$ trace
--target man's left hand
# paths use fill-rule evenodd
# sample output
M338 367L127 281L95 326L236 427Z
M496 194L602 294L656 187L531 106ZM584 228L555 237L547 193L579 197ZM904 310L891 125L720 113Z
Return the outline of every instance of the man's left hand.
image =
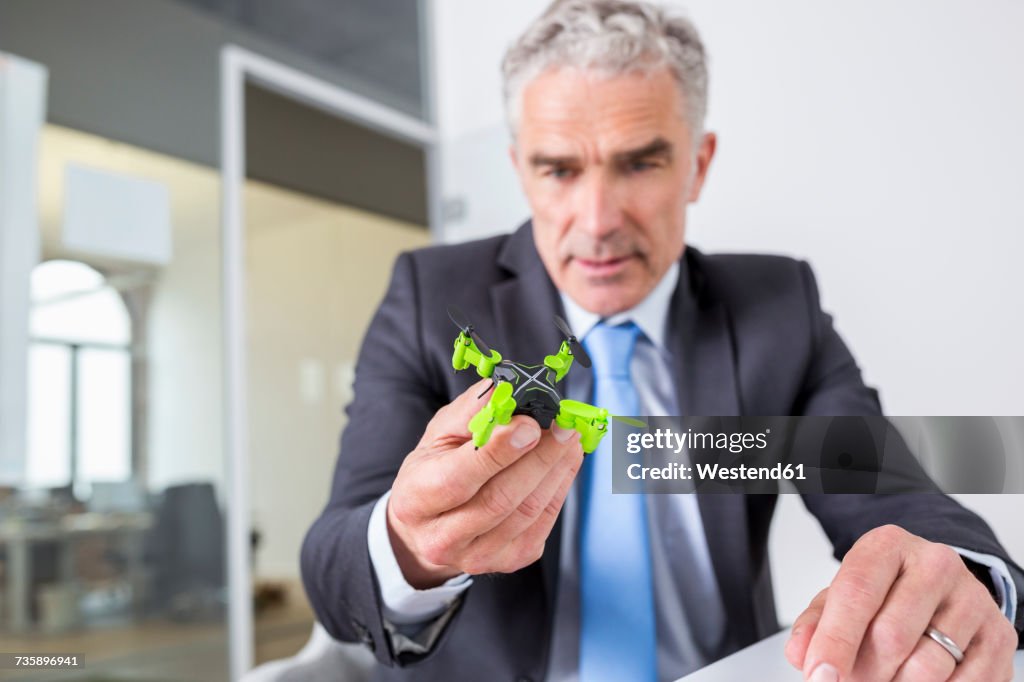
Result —
M830 586L820 592L795 622L785 651L788 660L813 682L960 681L997 681L1013 679L1013 657L1018 635L985 586L969 571L958 553L947 545L930 542L890 524L873 530L862 536L848 552ZM925 633L930 626L951 638L964 652L963 662L958 665L951 654Z

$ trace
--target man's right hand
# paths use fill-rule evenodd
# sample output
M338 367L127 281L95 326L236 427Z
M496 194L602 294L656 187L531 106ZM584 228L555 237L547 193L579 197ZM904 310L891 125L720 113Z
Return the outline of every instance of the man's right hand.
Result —
M419 590L434 587L461 573L513 572L538 560L567 494L584 459L577 432L553 425L544 432L535 420L525 415L514 416L508 425L497 426L485 446L475 450L467 424L490 396L479 397L491 380L481 380L434 415L416 449L406 457L393 484L386 515L389 535L394 553L408 583Z

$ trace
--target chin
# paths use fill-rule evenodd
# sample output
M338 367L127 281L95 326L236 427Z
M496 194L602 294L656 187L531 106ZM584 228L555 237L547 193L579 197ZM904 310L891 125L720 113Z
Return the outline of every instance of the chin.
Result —
M578 288L580 295L574 295L572 291L568 292L582 307L603 317L607 317L631 308L638 304L644 298L634 287L624 283L602 282L600 283L587 283Z

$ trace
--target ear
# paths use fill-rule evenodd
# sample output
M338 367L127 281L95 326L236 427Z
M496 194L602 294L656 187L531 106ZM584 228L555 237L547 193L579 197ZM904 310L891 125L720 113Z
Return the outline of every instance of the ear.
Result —
M709 132L703 135L698 148L695 160L694 176L690 186L690 190L687 199L688 202L692 203L697 201L699 197L715 152L717 144L717 139L715 133Z
M519 172L519 164L517 152L516 147L514 143L510 143L508 150L509 157L511 161L513 166L517 173Z

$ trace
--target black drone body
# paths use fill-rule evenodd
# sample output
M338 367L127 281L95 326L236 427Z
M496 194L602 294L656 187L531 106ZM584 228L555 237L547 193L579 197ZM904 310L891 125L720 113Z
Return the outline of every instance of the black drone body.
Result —
M512 397L516 402L516 406L512 414L523 414L531 416L544 428L548 428L551 422L559 413L562 397L556 387L558 381L556 372L545 365L528 365L504 359L494 369L491 378L495 383L503 381L513 385Z

